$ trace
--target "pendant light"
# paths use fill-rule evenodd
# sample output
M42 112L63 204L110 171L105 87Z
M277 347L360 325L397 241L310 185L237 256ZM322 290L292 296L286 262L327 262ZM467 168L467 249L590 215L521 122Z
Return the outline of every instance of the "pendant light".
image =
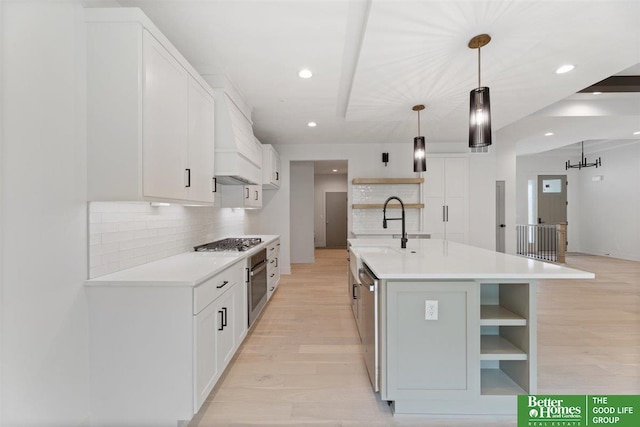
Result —
M414 138L414 157L413 168L414 172L422 172L426 171L426 149L425 140L424 136L420 136L420 111L425 109L425 105L416 105L412 107L412 111L417 111L418 115L418 136Z
M489 87L481 87L481 58L480 54L481 48L486 45L491 41L491 37L487 34L481 34L472 38L468 44L469 48L478 50L478 87L470 92L470 111L469 134L469 148L475 148L490 146L492 142L491 131L491 121L490 106Z

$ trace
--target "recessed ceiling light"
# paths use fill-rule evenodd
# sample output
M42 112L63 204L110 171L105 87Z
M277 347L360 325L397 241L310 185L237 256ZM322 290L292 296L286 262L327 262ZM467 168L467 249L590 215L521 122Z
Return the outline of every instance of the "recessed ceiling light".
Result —
M313 73L308 69L303 69L299 71L298 75L302 78L307 79L311 77L312 77Z
M555 134L552 132L548 132L543 135L547 136L551 136Z
M556 71L557 74L561 74L566 73L573 70L575 68L574 65L568 64L567 64L559 67Z
M310 122L308 122L308 126L311 127L316 127L317 125L317 123L312 121Z
M331 171L335 172L338 172L338 169L334 169Z
M640 131L637 131L632 134L634 135L640 135Z
M597 92L592 92L593 95L598 95L602 94L602 92L596 91Z

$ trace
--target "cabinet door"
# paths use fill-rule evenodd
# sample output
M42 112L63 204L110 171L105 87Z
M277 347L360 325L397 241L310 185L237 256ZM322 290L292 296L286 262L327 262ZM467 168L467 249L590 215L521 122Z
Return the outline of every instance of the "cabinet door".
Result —
M281 161L279 155L273 149L272 154L271 171L271 183L277 187L281 186L280 185L280 175Z
M238 281L232 289L235 295L234 299L233 316L233 327L236 350L242 342L246 335L248 326L248 318L247 291L246 284L244 281L243 274L240 274Z
M403 399L418 400L426 398L467 398L479 394L479 298L478 285L472 282L419 282L414 283L400 282L389 282L387 286L387 314L386 318L387 346L386 372L388 384L387 397L392 400ZM425 304L426 300L438 302L438 320L425 320Z
M214 99L193 79L189 77L189 103L188 118L189 122L188 167L190 174L190 185L188 189L188 200L207 202L213 202L213 194L212 190L214 171L214 142L213 138L214 132Z
M245 206L250 207L258 208L262 207L262 185L250 185L245 187Z
M216 314L216 349L218 368L222 372L234 355L234 333L233 329L234 321L234 306L235 294L232 290L228 290L214 303Z
M155 38L145 31L143 38L143 124L143 186L145 196L175 199L184 199L186 182L188 125L187 115L188 101L188 74L176 60L164 48Z
M214 386L218 376L217 363L216 345L215 341L217 332L217 326L215 304L211 304L195 316L195 334L196 364L194 413L196 413L202 405Z
M444 171L445 175L445 189L444 187L447 219L445 226L446 228L446 239L462 243L466 242L468 215L468 158L447 158L445 162L445 167Z

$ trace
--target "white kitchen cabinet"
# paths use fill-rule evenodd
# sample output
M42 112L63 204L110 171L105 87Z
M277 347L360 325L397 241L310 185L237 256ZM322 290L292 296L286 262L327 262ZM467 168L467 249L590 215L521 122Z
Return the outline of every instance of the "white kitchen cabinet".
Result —
M103 426L129 424L134 425L175 426L178 420L189 420L198 411L224 371L246 334L246 264L244 260L239 261L196 286L166 284L120 285L116 282L97 283L87 287L88 304L91 330L89 347L91 378L92 425Z
M262 177L263 175L262 185L264 189L277 189L280 187L281 173L281 161L278 152L269 144L262 144L262 152L263 156L262 167Z
M424 185L424 232L430 234L431 238L448 240L465 243L468 235L468 160L467 156L453 157L446 157L430 156L427 160L427 170Z
M262 207L262 185L246 185L242 186L238 185L218 185L219 201L218 206L230 208L239 208L258 209Z
M84 12L87 25L87 73L88 197L89 201L155 201L213 203L214 156L213 137L214 104L213 91L139 9L90 9Z
M214 100L210 94L198 83L193 79L189 80L189 137L188 166L190 170L190 185L187 189L189 200L201 202L214 202L215 183L213 180L214 172Z
M218 377L218 360L216 348L217 328L217 317L216 305L212 303L195 316L195 342L196 356L195 393L194 412L200 408L213 388Z
M280 280L279 255L280 255L280 240L278 239L269 244L267 247L267 295L269 300L275 292L279 284Z
M230 290L226 292L214 303L216 315L216 357L217 361L221 367L226 367L233 356L235 348L234 344L235 340L233 328L234 328L235 293Z

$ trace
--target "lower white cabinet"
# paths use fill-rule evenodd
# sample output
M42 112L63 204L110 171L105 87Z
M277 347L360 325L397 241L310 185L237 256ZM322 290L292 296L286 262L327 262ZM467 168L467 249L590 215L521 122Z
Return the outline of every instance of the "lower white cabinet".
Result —
M231 360L247 333L246 264L243 259L197 286L169 285L165 283L138 285L109 283L87 286L90 323L91 418L91 426L136 425L175 426L177 422L190 420L202 405Z
M267 247L267 291L268 299L270 299L279 285L280 279L279 257L280 251L280 240L278 239L271 243Z

